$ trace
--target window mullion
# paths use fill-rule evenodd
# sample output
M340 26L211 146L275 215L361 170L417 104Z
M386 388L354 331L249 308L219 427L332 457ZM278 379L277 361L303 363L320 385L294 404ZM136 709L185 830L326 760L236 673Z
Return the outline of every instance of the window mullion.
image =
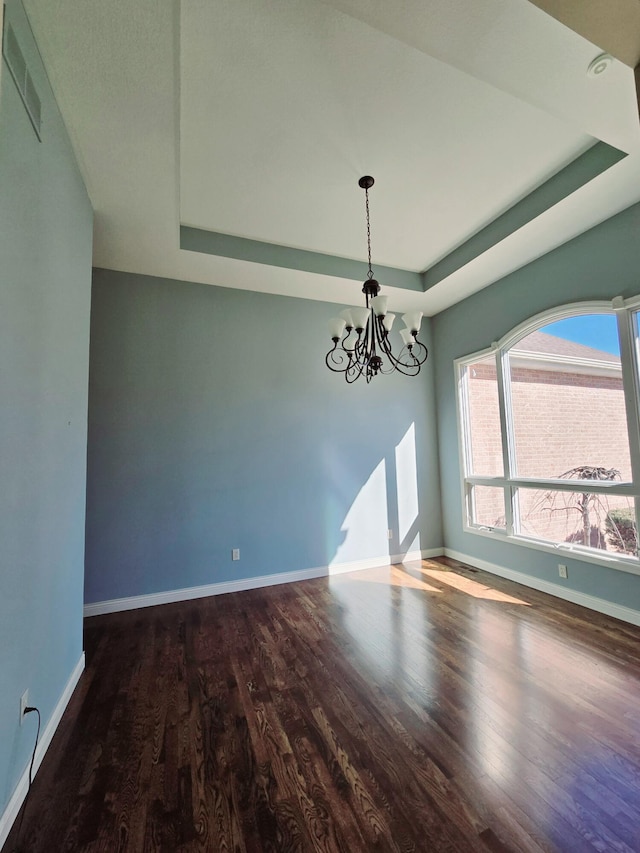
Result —
M619 298L613 300L613 307L616 314L621 351L622 379L627 421L632 479L634 484L640 483L640 418L638 396L638 372L637 353L635 343L635 335L633 329L633 316L631 312L625 309L623 300Z
M472 525L474 517L474 501L473 487L466 478L472 473L472 446L470 409L469 400L469 364L457 367L458 403L458 430L460 446L462 453L461 461L462 465L461 475L463 498L462 512L465 525Z
M469 401L469 365L465 365L459 376L459 395L460 417L460 437L462 441L464 474L465 478L473 473L472 464L471 429L471 425Z
M507 353L502 350L496 350L497 385L502 449L504 479L509 482L515 470L515 464L512 419L510 373ZM504 491L505 519L506 535L513 535L514 529L515 507L515 490L508 484Z
M612 306L616 315L621 352L622 377L627 421L632 479L634 486L640 483L640 403L638 394L640 386L639 381L638 351L634 329L634 315L631 310L627 309L622 298L618 297L612 301ZM634 500L635 510L636 531L640 531L640 500Z

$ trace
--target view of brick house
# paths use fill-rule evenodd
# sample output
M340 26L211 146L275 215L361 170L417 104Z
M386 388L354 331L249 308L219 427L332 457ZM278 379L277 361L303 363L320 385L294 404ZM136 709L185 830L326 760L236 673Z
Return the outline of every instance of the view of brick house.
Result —
M517 472L511 472L516 477L554 479L585 466L604 469L612 479L624 481L631 480L630 460L620 357L535 330L510 350L510 382ZM519 490L520 533L557 542L569 541L582 542L586 536L585 512L580 509L586 505L591 533L591 545L612 550L621 549L605 531L606 516L611 509L632 509L634 503L628 498L603 496L586 499L582 493L560 492L533 488ZM491 356L468 366L468 400L471 429L471 457L473 474L500 477L503 471L495 358ZM503 489L475 487L475 519L478 524L496 527L504 527ZM580 475L574 471L571 480Z

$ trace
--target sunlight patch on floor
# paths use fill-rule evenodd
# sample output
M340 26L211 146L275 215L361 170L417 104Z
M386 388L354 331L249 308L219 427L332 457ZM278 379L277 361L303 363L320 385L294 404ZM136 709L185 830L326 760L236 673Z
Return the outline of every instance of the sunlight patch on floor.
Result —
M331 577L331 583L335 581L356 581L360 583L371 583L383 585L417 589L434 593L442 593L443 591L408 573L399 566L392 565L378 568L360 570Z
M357 581L359 583L370 583L407 588L418 589L432 593L444 593L443 589L427 582L431 580L481 600L526 606L531 606L528 602L490 587L482 583L458 574L436 563L418 560L409 560L402 564L385 566L344 573L331 576L331 582Z
M419 570L423 575L471 596L480 599L506 603L530 606L528 602L499 591L481 583L455 573L444 568L434 568L435 564L423 565Z

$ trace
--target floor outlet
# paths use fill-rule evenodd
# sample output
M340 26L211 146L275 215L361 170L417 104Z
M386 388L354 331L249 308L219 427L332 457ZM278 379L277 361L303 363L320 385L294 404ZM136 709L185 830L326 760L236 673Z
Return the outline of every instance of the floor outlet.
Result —
M240 549L233 549L232 552L232 561L236 561L240 560Z
M25 690L20 699L20 719L19 717L20 726L22 726L25 718L25 710L28 706L29 700L29 690Z
M558 564L558 568L559 576L564 579L567 579L568 575L567 570L567 566L563 564Z

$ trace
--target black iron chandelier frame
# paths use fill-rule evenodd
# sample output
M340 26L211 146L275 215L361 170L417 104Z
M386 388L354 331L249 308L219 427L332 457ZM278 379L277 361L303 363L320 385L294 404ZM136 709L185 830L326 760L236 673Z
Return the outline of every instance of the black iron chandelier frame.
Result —
M353 318L351 309L341 312L341 319L332 320L332 336L333 346L325 357L326 366L334 372L343 373L347 382L352 383L364 375L368 384L375 375L399 372L408 376L416 376L428 357L428 349L417 337L422 316L421 311L403 315L406 329L402 330L404 345L397 357L393 354L389 336L394 317L386 312L386 296L379 300L380 284L374 277L371 260L371 239L369 197L369 189L375 184L372 176L362 176L357 183L365 191L368 261L368 272L362 288L368 313L366 319L360 309L355 309L356 319Z

